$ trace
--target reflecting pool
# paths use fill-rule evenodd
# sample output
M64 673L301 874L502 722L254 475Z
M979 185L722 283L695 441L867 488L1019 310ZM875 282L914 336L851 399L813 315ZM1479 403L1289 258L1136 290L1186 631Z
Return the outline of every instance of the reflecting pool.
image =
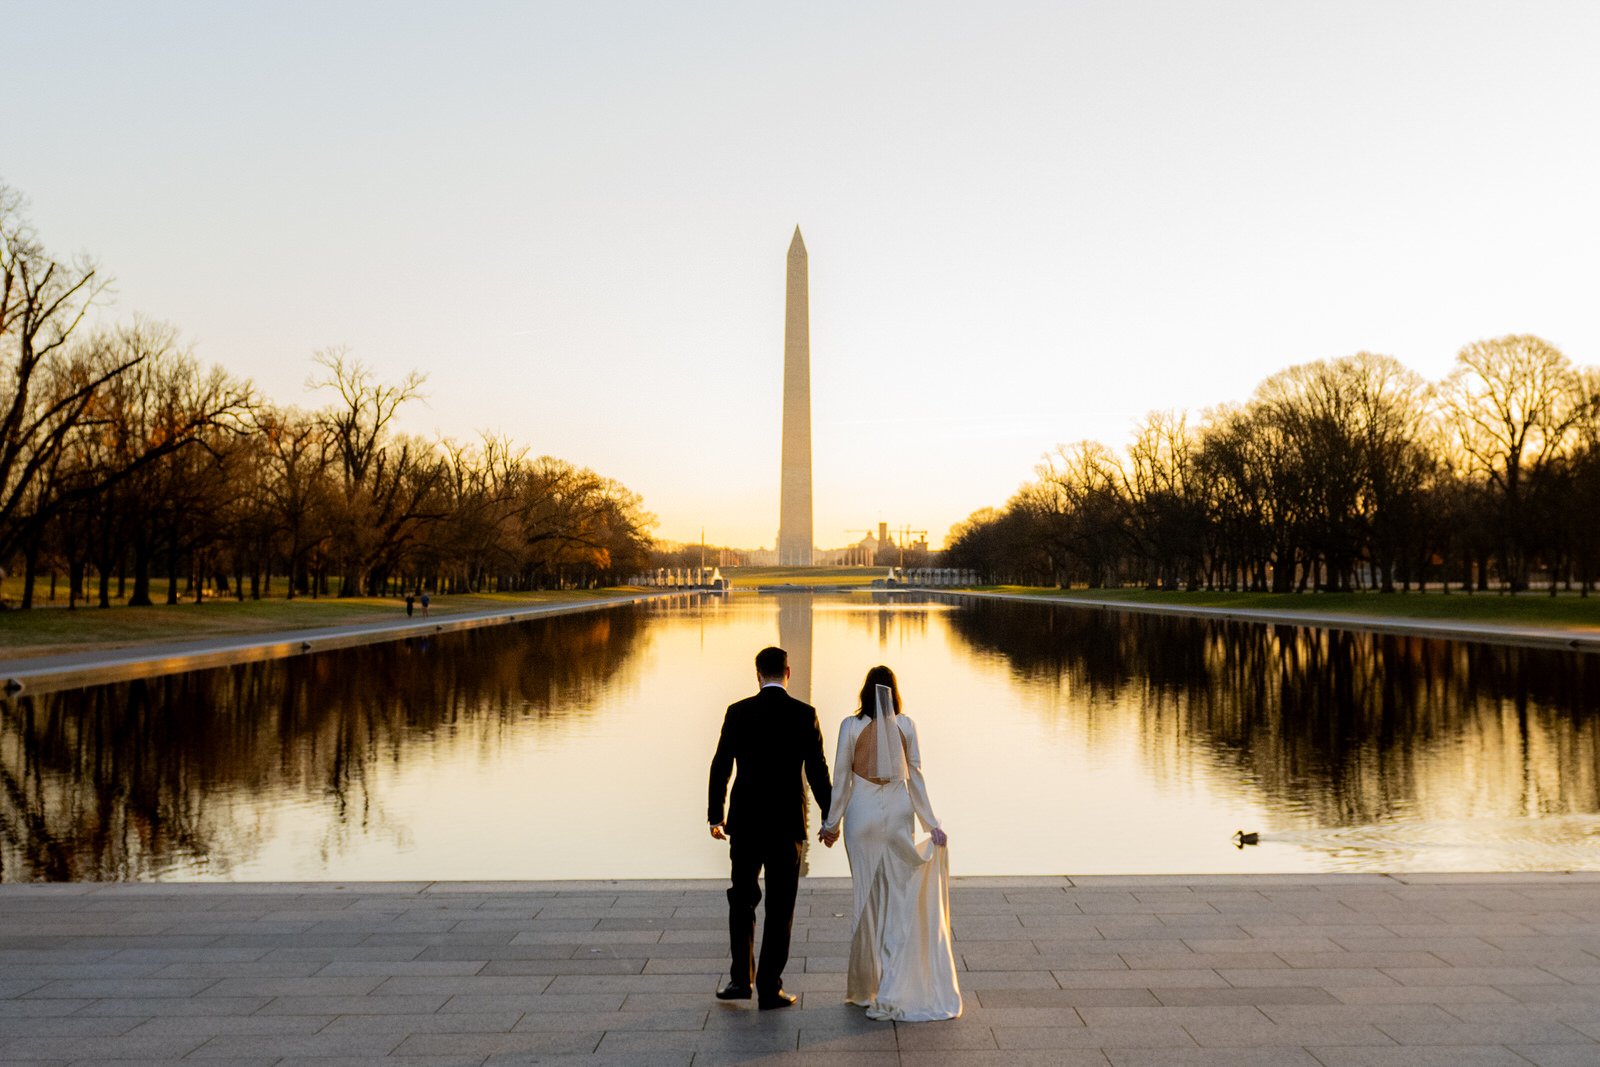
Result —
M869 666L892 665L918 726L933 801L950 834L954 874L1114 873L1357 870L1600 869L1600 656L924 594L742 594L642 604L284 660L13 699L0 705L0 879L396 879L725 877L727 849L704 830L706 772L726 704L754 690L753 652L772 642L791 651L794 693L818 706L828 752ZM847 874L843 849L810 848L811 874ZM1260 832L1259 846L1234 848L1235 830Z

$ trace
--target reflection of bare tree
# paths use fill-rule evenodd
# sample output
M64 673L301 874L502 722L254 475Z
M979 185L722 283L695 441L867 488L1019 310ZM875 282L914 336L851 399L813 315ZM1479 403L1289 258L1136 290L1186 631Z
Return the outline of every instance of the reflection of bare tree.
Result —
M218 872L253 854L269 832L250 797L290 795L328 803L338 832L380 821L379 799L368 783L381 766L418 755L431 743L470 725L479 744L492 745L529 723L593 713L604 688L631 659L651 607L626 607L455 634L18 699L0 706L0 876L8 880L140 879L201 865Z
M1378 822L1402 812L1417 818L1600 812L1600 661L1591 656L1381 635L981 601L952 614L952 629L972 645L1004 654L1019 674L1070 693L1075 715L1137 716L1137 730L1149 758L1220 764L1255 784L1269 806L1321 827Z

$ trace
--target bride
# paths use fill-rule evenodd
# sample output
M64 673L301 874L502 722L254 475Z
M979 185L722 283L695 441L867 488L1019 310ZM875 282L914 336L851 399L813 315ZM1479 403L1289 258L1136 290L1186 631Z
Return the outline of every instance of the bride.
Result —
M900 712L901 703L895 675L887 666L876 666L866 674L859 711L843 721L839 731L831 806L819 837L830 848L839 838L841 821L854 887L854 927L848 964L847 1001L866 1007L870 1019L908 1021L950 1020L962 1012L949 926L947 839L931 809L922 773L915 723ZM914 842L913 812L932 838Z

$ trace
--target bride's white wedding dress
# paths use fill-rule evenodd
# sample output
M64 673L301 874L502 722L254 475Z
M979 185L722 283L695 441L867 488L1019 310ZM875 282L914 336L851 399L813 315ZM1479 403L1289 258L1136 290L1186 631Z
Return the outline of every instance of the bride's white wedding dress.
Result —
M860 714L846 718L840 727L829 816L822 829L833 832L843 822L845 843L852 874L855 920L848 965L847 1001L866 1007L870 1019L905 1021L929 1021L955 1018L962 1012L949 923L948 850L927 838L914 841L913 813L930 832L940 826L932 811L921 769L915 724L908 716L893 713L892 697L886 714L878 718ZM870 778L856 773L859 766L886 771Z

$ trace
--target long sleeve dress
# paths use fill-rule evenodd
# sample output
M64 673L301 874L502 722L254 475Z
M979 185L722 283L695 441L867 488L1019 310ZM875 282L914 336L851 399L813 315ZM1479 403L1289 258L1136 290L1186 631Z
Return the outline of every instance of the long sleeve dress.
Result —
M866 1007L869 1018L902 1021L927 1021L956 1018L963 1010L954 961L949 915L948 849L934 845L931 839L914 840L913 814L929 832L940 826L927 795L914 722L904 714L895 716L907 756L907 780L879 783L854 773L856 744L873 720L859 713L844 720L839 730L831 807L823 829L832 831L842 823L854 890L854 924L847 975L847 1001Z

